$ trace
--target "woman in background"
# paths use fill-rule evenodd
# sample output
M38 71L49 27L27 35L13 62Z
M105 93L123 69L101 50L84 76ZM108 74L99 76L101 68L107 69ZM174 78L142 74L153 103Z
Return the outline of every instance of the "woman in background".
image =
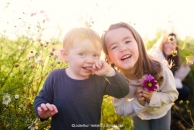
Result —
M184 63L180 64L180 55L178 45L178 41L175 33L170 33L169 34L162 36L154 46L153 48L148 51L149 54L154 57L157 58L168 66L171 70L174 76L176 87L179 93L178 100L185 100L189 96L190 92L189 88L181 82L186 78L186 77L190 71L190 66L194 61L194 57L192 57L191 61L193 62L188 63Z

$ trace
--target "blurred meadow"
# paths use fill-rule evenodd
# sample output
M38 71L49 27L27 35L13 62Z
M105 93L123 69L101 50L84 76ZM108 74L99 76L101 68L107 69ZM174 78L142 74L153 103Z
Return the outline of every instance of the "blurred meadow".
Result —
M191 10L191 6L192 1L187 2L181 1L179 3L173 0L171 1L164 1L162 6L158 3L151 0L145 3L145 7L141 5L143 1L134 2L133 0L120 2L116 2L112 0L99 1L95 0L94 1L84 0L79 1L74 0L70 1L54 0L49 1L39 0L6 0L0 3L0 103L0 130L24 130L28 129L33 130L37 129L46 130L50 128L50 119L44 122L40 122L34 112L33 103L34 99L41 89L45 79L52 70L59 68L68 67L59 57L59 52L62 47L62 39L64 35L70 28L82 26L91 28L95 30L101 35L103 31L112 23L124 21L130 24L139 31L143 38L147 49L151 48L164 32L169 31L177 33L179 37L179 46L182 62L189 62L189 57L194 56L194 31L192 27L194 28L194 22L191 16L194 16L194 10ZM182 130L187 129L194 129L194 123L193 119L194 115L194 66L192 66L191 71L187 77L183 82L190 88L191 93L187 101L174 102L175 103L172 109L172 116L178 120L172 120L172 129ZM132 123L130 117L122 117L116 114L115 114L110 97L105 96L103 102L102 108L101 127L102 130L132 130ZM178 6L172 8L171 4L180 5L185 6L188 13L182 9L178 10L182 13L177 12ZM124 4L128 9L123 9ZM177 18L177 14L182 14L182 15ZM148 5L150 8L146 11L145 11ZM168 13L170 8L172 12ZM129 8L133 5L133 9ZM159 11L152 12L157 9Z

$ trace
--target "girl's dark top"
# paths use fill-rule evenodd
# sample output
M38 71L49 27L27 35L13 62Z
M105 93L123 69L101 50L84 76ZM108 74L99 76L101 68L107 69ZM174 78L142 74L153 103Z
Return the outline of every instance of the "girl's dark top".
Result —
M35 111L38 116L37 108L43 103L48 103L53 104L58 108L58 113L52 117L51 124L51 130L70 130L74 129L79 130L87 130L85 129L100 130L101 107L104 94L105 95L109 95L117 98L121 98L127 95L129 91L128 83L124 76L119 73L115 70L117 75L111 77L99 76L95 75L90 75L88 79L82 80L76 80L71 78L66 74L65 69L57 69L50 73L46 80L42 89L39 94L35 99L34 104ZM42 121L45 119L41 119Z

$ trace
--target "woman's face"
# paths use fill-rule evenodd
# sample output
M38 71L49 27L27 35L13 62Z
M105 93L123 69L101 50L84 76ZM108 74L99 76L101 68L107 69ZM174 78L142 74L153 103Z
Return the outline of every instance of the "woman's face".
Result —
M177 44L176 45L177 41L174 37L174 39L173 42L168 41L170 40L165 41L167 42L163 44L163 51L166 56L170 56L173 52L174 51L176 50Z

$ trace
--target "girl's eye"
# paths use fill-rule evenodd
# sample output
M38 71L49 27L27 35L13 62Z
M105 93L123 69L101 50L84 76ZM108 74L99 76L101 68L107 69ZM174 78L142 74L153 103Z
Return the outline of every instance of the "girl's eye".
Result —
M125 43L130 43L130 41L126 41Z
M117 48L117 46L114 46L110 49L112 50Z

